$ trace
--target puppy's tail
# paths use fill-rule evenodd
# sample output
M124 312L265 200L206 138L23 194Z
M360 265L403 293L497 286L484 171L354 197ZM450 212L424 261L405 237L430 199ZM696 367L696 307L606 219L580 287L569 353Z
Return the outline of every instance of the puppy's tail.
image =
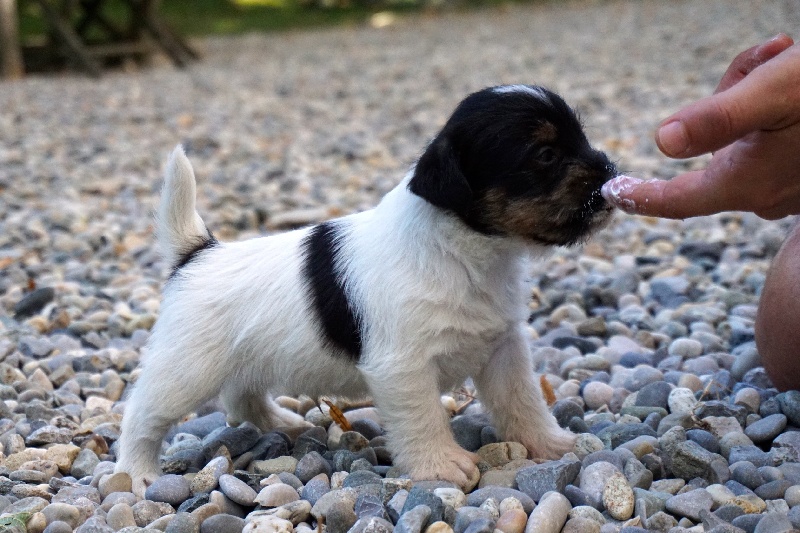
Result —
M173 269L173 273L196 256L201 251L217 244L216 240L208 229L196 210L196 184L193 169L180 144L171 153L166 167L161 199L156 218L156 231L159 244L163 255Z

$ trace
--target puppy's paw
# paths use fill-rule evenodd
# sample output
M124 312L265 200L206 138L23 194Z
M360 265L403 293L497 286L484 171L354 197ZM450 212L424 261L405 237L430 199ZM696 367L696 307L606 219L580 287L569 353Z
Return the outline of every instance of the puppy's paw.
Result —
M540 435L533 436L527 435L523 437L516 439L524 445L528 451L529 458L536 460L558 460L566 453L573 451L575 441L578 435L557 426L546 430L540 430Z
M272 427L311 427L314 425L307 421L300 415L288 409L275 405L270 414L270 420Z
M478 455L467 451L459 447L450 447L443 454L439 454L435 457L425 458L415 457L413 467L409 470L412 480L442 480L449 481L457 485L465 492L471 491L478 483L480 479L480 472L476 465L480 459Z
M143 499L147 488L160 477L160 473L147 473L143 474L131 475L132 483L132 491L138 498Z

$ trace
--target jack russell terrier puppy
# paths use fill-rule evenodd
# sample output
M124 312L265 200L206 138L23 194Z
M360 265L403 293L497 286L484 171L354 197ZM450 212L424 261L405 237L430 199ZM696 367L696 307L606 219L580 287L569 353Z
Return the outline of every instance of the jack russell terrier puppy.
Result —
M591 147L574 112L558 95L538 86L512 85L484 89L465 98L404 179L374 209L278 235L231 243L217 242L195 210L196 185L192 167L179 146L169 158L157 222L158 240L172 271L164 287L163 303L149 342L141 374L126 405L116 470L129 472L139 495L159 474L159 456L164 436L171 424L219 394L231 424L249 421L263 430L305 423L300 416L274 404L270 395L372 397L380 413L395 464L415 479L441 479L469 488L479 479L475 455L456 445L439 395L471 377L502 438L524 444L532 458L554 459L571 450L575 435L559 427L547 407L533 373L526 328L530 292L525 283L527 259L544 257L553 247L581 242L611 218L612 208L601 196L601 186L617 173L605 154Z

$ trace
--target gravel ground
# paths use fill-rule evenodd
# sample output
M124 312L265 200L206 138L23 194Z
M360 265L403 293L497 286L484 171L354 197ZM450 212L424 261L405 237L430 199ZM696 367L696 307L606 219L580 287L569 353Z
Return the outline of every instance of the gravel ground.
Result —
M162 463L167 473L138 501L125 474L112 474L124 401L159 306L159 291L167 269L153 249L152 220L164 157L176 143L183 142L199 176L199 210L221 240L242 239L368 208L394 185L463 95L488 85L536 82L558 91L582 112L590 138L633 176L668 177L704 161L674 162L659 156L651 138L656 123L684 103L711 93L732 56L743 48L800 25L794 0L554 3L438 17L412 16L383 29L358 28L203 40L204 61L183 72L162 64L136 73L110 73L98 82L77 76L37 77L0 85L0 404L0 531L52 532L134 531L144 527L177 532L309 531L323 521L327 531L373 531L488 532L748 531L776 533L800 526L800 393L777 394L762 370L753 341L753 319L765 272L786 231L788 221L766 222L748 214L728 214L682 222L618 215L612 225L582 249L561 250L550 261L532 266L531 336L537 368L557 390L554 411L561 424L581 434L573 454L538 466L524 459L516 443L501 443L467 388L444 397L458 442L483 456L481 484L467 495L445 483L413 483L395 476L375 409L338 400L354 427L345 433L308 398L278 400L319 426L303 434L261 433L252 427L224 428L224 417L213 402L168 435Z

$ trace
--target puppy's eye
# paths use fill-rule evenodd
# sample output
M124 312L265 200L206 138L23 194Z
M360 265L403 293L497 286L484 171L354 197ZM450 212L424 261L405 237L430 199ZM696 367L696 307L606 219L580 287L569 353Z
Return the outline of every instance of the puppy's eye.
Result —
M543 146L537 150L535 154L535 158L539 163L548 164L553 163L556 159L556 153L554 149L548 146Z

